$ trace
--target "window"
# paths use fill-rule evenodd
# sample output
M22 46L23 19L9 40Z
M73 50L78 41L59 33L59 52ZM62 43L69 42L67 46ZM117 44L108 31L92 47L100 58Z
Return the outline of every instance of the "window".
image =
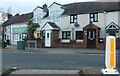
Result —
M40 37L40 33L37 33L37 38Z
M84 39L83 38L83 31L76 31L76 40Z
M27 34L25 33L22 34L22 39L25 39L27 36Z
M50 14L50 18L51 20L55 20L59 19L59 11L51 11Z
M13 34L13 41L19 41L19 36L18 35L20 34Z
M77 21L77 15L70 15L70 23L76 23Z
M49 38L49 33L47 33L47 38Z
M90 16L90 22L98 22L98 13L91 13Z
M62 39L70 39L70 31L63 31L62 34Z
M36 22L40 22L41 20L41 14L35 14L34 17L34 21Z

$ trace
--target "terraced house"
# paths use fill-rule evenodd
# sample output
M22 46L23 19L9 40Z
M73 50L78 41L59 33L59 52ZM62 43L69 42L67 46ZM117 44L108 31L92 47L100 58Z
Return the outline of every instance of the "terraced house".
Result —
M120 2L81 2L62 5L55 2L48 7L49 12L48 16L44 17L37 21L42 21L37 23L39 23L41 27L37 29L38 36L44 32L39 32L42 30L44 31L45 39L45 45L46 47L65 48L102 48L100 47L104 48L105 44L104 45L106 36L111 35L116 36L116 40L117 39L120 37L120 16ZM120 40L117 40L117 48L118 47L120 47L120 46L118 46L118 41ZM35 11L34 14L36 18L36 13ZM37 16L38 18L39 16L39 15Z
M48 8L46 4L41 7L40 6L36 7L33 11L33 18L34 22L39 23L40 27L36 29L36 37L42 37L45 42L45 47L60 48L105 48L105 40L106 36L111 35L116 37L117 43L116 41L117 48L120 48L120 26L120 2L82 2L66 4L64 5L54 2L55 3L51 4Z

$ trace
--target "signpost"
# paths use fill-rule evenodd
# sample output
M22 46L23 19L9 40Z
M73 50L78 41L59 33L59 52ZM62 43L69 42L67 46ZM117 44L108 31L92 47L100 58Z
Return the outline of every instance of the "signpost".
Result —
M105 57L105 64L106 68L101 70L103 74L108 75L115 75L113 76L119 75L119 72L115 69L116 67L116 40L114 36L107 36L106 41L106 50L105 54L106 52Z

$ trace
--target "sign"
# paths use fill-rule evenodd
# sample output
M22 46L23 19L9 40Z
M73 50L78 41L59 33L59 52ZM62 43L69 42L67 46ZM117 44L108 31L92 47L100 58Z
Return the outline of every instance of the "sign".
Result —
M12 31L14 33L27 33L27 27L22 27L18 28L13 28Z
M105 54L106 52L105 57L105 64L106 68L101 70L103 74L113 74L117 75L120 73L115 69L116 67L116 40L114 36L107 36L106 41L106 50Z

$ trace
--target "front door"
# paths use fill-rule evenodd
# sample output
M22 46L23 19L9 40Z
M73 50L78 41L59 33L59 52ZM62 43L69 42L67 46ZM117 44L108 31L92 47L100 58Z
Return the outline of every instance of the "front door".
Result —
M87 32L87 48L96 48L96 30L94 29L88 29Z
M51 30L46 30L45 33L45 47L51 47Z

